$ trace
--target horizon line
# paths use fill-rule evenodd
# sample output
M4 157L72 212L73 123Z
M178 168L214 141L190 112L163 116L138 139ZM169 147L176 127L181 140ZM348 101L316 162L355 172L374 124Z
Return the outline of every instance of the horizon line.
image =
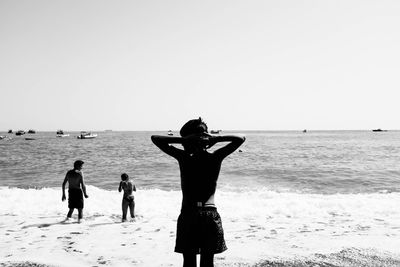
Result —
M373 129L241 129L217 130L223 132L236 132L240 131L253 132L279 132L286 131L290 132L295 131L300 131L305 132L314 131L372 131L378 129L384 131L399 131L400 129L388 129L377 128ZM123 130L119 129L115 130L111 129L104 129L100 130L98 129L96 130L62 130L65 132L80 132L84 131L89 132L166 132L170 131L175 132L179 132L179 130L166 129L156 130ZM27 130L20 129L16 130L12 130L14 133L20 130L26 131L26 134L29 130L33 130L36 132L55 132L58 130L41 130L31 129ZM7 133L10 129L0 131ZM212 130L208 131L211 132Z

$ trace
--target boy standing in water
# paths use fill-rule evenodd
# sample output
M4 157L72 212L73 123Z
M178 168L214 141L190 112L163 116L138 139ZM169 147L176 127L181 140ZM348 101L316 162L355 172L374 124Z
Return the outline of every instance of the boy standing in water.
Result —
M83 216L82 209L83 211L84 203L82 192L83 190L84 198L88 198L86 191L86 187L84 181L82 169L84 162L80 160L74 161L74 169L68 171L63 182L62 187L62 201L66 200L65 190L65 186L68 181L69 186L68 193L69 197L68 198L68 203L69 211L67 215L67 220L70 219L75 208L79 209L78 210L78 222L80 222Z
M153 135L151 138L153 142L160 150L173 157L178 161L180 169L182 196L182 201L181 212L178 218L175 252L183 253L183 267L196 267L196 255L200 253L200 267L210 267L214 266L214 254L221 253L227 249L225 243L221 219L214 202L214 196L216 189L218 177L223 159L234 151L245 141L245 137L236 135L217 136L213 136L208 133L207 125L200 119L190 120L181 128L180 133L181 137L165 136L161 136ZM206 150L219 142L229 142L229 143L211 153ZM184 150L172 146L171 144L181 144Z
M121 181L119 185L118 191L120 192L124 189L124 192L122 200L122 222L125 222L127 219L127 213L128 207L129 207L131 218L135 218L134 211L135 205L133 191L137 191L135 186L131 181L126 173L121 174Z

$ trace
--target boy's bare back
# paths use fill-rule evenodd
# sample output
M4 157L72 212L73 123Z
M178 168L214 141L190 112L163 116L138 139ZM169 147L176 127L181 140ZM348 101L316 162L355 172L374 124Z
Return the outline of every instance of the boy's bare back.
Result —
M69 185L70 190L71 188L80 189L80 187L82 183L83 179L82 180L82 175L81 171L75 170L71 170L67 172L65 179L65 181L67 181Z

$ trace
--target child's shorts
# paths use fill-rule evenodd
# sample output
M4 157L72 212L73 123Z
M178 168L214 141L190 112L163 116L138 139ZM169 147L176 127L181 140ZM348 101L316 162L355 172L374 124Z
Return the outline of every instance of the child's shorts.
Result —
M197 208L181 210L181 213L178 218L175 252L182 253L190 253L199 254L206 253L215 254L223 252L227 249L225 242L221 219L220 216L215 207L200 207L202 208Z
M68 200L68 206L71 210L71 208L83 209L84 205L83 194L81 189L71 188L69 188L68 195L69 193Z

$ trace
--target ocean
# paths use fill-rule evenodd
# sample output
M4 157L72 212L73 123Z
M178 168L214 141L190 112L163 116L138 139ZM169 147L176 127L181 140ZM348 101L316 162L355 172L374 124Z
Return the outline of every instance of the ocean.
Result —
M246 142L223 162L215 201L222 218L228 250L215 256L215 266L400 266L400 131L377 132L365 131L239 131L220 134L246 134ZM0 141L0 234L2 241L0 245L0 262L33 261L48 265L69 266L72 260L74 265L89 266L105 265L112 266L181 266L181 256L173 252L175 237L176 220L179 213L181 197L178 164L174 159L164 154L151 143L150 136L154 134L166 135L166 132L107 132L97 132L98 138L82 140L76 138L77 132L70 132L70 137L56 138L55 132L41 132L19 136L1 133L10 137ZM61 201L61 185L66 173L78 158L85 162L83 170L89 198L85 200L84 223L62 223L67 211L67 203ZM117 190L122 172L130 175L138 190L135 195L137 219L121 224L121 195ZM52 257L40 256L40 250L50 251ZM36 140L24 140L29 136Z

